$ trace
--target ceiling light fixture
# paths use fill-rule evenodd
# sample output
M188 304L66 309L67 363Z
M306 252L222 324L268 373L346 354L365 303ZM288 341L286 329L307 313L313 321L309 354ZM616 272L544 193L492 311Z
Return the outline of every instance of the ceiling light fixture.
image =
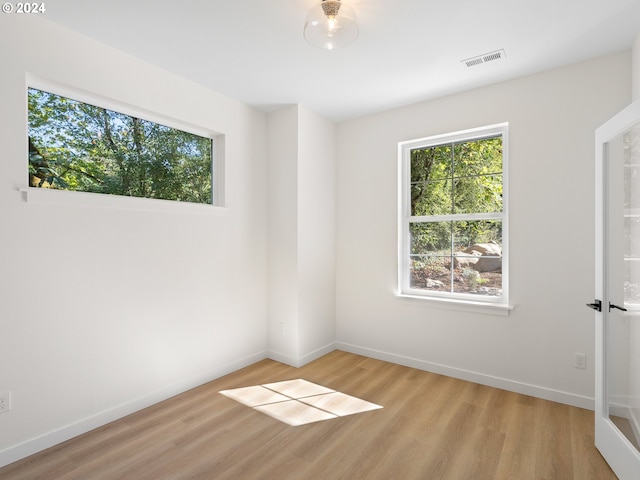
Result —
M357 38L359 31L356 14L352 8L344 4L339 0L322 0L322 2L310 10L307 17L304 29L304 36L307 42L312 45L317 47L329 50L344 47L352 43Z

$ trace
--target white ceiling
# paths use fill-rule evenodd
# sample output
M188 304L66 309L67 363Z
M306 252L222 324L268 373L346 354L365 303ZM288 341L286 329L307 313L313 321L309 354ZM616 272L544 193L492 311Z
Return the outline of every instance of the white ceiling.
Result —
M631 48L634 39L640 31L640 0L538 0L534 2L519 0L341 0L354 8L359 18L360 35L355 43L341 50L326 51L307 45L302 35L305 15L317 0L111 0L98 2L83 0L57 0L47 5L46 18L63 25L267 112L285 104L299 103L335 121L339 121L433 98ZM461 60L504 48L507 58L469 68Z

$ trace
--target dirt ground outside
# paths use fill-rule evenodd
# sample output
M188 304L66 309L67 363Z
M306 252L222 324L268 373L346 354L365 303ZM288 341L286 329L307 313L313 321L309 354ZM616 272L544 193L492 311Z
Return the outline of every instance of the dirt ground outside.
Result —
M458 293L462 293L497 296L501 294L502 286L502 274L500 271L494 272L478 272L472 268L468 267L464 268L456 267L453 270L453 281L454 283L453 292ZM450 267L451 262L446 260L440 260L442 261L425 263L421 262L414 262L412 266L411 275L411 287L413 288L437 291L450 292L452 279Z

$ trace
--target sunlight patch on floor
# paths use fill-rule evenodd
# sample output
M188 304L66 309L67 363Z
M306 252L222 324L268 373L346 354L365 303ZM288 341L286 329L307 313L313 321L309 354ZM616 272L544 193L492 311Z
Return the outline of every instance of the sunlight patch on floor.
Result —
M364 412L382 408L382 406L300 379L221 391L221 394L285 423L292 426L296 426Z

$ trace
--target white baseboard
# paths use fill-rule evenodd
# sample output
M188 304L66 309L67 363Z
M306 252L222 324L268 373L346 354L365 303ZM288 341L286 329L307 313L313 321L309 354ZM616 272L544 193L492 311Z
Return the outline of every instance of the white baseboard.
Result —
M336 349L336 344L333 342L299 357L296 357L273 350L267 350L267 358L298 368L327 354Z
M298 358L273 350L268 350L266 353L267 358L293 367L298 367Z
M257 362L267 357L267 352L263 351L235 361L203 374L153 392L97 414L23 442L0 451L0 467L2 467L99 427L196 387Z
M315 360L337 349L335 342L331 342L333 343L328 344L305 355L300 358L300 364L297 366L302 366Z
M587 409L594 410L595 406L595 399L593 398L512 380L426 361L418 359L341 342L336 342L335 347L340 350L426 371L443 375L518 393L556 402Z

